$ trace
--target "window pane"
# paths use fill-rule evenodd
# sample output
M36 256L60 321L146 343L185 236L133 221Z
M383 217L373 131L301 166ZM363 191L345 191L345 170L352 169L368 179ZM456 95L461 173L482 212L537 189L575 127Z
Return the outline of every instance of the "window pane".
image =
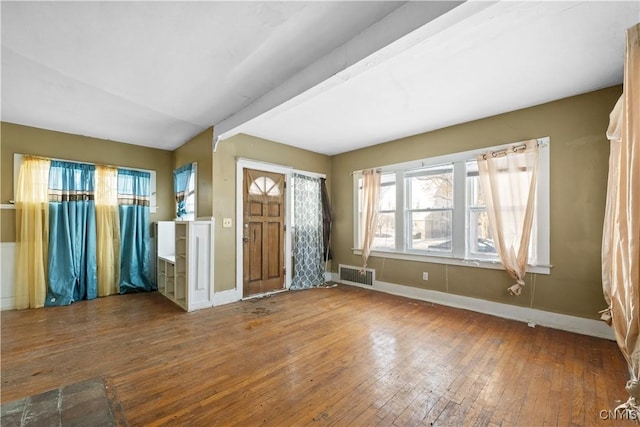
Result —
M469 237L467 242L469 255L480 256L484 258L488 257L497 259L497 255L492 238L490 233L488 217L485 209L475 209L470 211L469 228Z
M390 183L395 184L395 173L383 173L381 176L381 185L389 184Z
M380 211L384 211L395 210L396 206L396 196L395 173L381 175L381 186L378 206ZM363 179L359 177L358 184L358 198L359 204L362 199L363 183Z
M379 203L379 211L386 211L395 210L396 206L396 192L395 177L395 173L391 174L383 174L381 177L381 185Z
M432 168L418 172L407 178L407 186L408 190L407 199L407 206L411 209L432 209L453 208L453 165L447 165Z
M185 199L185 209L187 213L183 218L185 220L195 220L196 200L195 184L196 182L196 168L193 168L190 175L188 185L188 192Z
M467 206L472 207L484 207L485 203L481 193L479 175L477 163L476 161L470 161L466 163L467 173Z
M411 230L410 249L451 252L452 248L452 211L448 210L447 211L425 212L411 212L410 216L412 226Z
M262 196L262 195L275 197L280 196L281 192L278 184L272 179L268 177L262 176L255 179L253 183L250 185L249 192L250 195L255 195Z
M396 233L395 226L395 213L381 213L378 214L378 218L374 240L372 246L373 248L384 249L395 249L395 237Z

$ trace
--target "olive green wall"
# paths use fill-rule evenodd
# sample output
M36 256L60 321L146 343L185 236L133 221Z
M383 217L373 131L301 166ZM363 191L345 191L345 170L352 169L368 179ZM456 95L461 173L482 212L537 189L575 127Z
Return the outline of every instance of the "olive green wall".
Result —
M212 192L212 156L213 152L212 147L213 128L211 127L198 135L174 151L174 169L185 165L192 162L197 162L197 208L196 217L210 217L213 215Z
M358 265L361 258L352 254L353 218L352 171L550 135L551 187L551 275L527 274L527 287L519 297L510 296L505 289L513 283L504 271L371 257L368 264L376 270L377 280L588 318L597 318L597 311L605 307L601 289L600 258L601 238L608 165L609 146L605 136L609 113L623 88L618 86L598 91L435 131L331 157L240 134L220 143L214 154L211 146L212 128L207 130L173 152L5 123L1 123L0 142L0 203L13 199L13 153L33 154L64 159L156 170L158 212L152 215L151 221L172 219L175 215L172 170L190 161L198 161L198 216L214 216L216 220L215 261L215 291L235 289L236 247L236 161L238 157L278 164L327 175L335 217L332 246L334 250L333 271L339 263ZM1 209L0 242L15 242L15 210ZM234 227L222 228L222 220L225 216L233 219ZM421 281L423 271L429 271L429 281Z
M171 219L174 203L172 174L173 152L106 140L52 131L2 122L0 130L0 155L1 169L0 202L5 204L13 198L13 163L14 153L30 154L67 160L145 169L156 170L156 191L157 213L151 215L151 221ZM15 209L1 209L1 225L0 242L15 242Z
M319 173L327 175L327 185L330 185L329 177L331 170L331 159L327 156L241 134L226 140L221 141L213 155L213 212L216 219L215 242L215 291L218 292L235 288L236 274L236 202L236 158L241 158L277 164L284 166L290 166L300 170ZM222 228L222 221L224 217L233 219L234 226L230 228Z
M334 271L339 263L359 266L362 258L352 254L353 238L353 191L351 171L519 141L537 137L550 136L550 151L551 263L553 267L550 275L527 274L527 284L521 296L510 296L506 290L513 282L504 271L371 257L367 266L376 269L377 280L554 312L589 318L598 318L597 312L606 307L602 295L600 252L608 167L609 146L605 135L609 114L622 90L620 85L594 92L435 131L339 155L332 158L332 197L336 218L333 230ZM422 281L422 271L429 271L429 281Z

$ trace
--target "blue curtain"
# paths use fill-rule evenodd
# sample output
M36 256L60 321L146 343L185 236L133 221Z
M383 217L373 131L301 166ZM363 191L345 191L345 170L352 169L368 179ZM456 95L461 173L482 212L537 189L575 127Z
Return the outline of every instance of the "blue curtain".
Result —
M82 299L92 299L97 297L96 232L94 190L95 169L94 165L57 161L51 161L49 180L49 226L48 287L45 306L67 305Z
M174 191L177 204L177 217L180 218L184 217L187 213L186 208L186 201L190 178L194 167L192 162L173 171L174 179Z
M121 239L121 257L120 292L122 294L131 292L150 291L156 288L150 280L150 173L124 169L118 169L118 197Z
M295 174L293 178L293 185L294 225L293 234L294 246L293 250L294 264L294 274L290 289L305 289L324 284L324 252L323 229L323 210L321 192L321 179L310 177L305 175Z

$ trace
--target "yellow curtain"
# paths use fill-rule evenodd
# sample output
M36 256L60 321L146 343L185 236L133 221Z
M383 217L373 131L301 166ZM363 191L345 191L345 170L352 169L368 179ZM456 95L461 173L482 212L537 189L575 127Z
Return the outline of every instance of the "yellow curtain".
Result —
M379 202L381 183L381 179L382 173L380 169L369 169L363 171L363 185L361 201L362 247L362 251L363 267L360 273L364 274L371 248L375 237L375 233L379 208Z
M16 241L17 245L15 281L16 309L44 307L47 288L48 236L49 228L48 187L50 160L29 156L25 156L20 168L15 196L16 210Z
M613 326L617 342L628 364L631 379L627 382L626 389L630 396L626 403L619 406L616 410L629 411L637 418L640 414L640 306L639 302L640 298L640 23L626 31L626 50L624 70L623 93L610 116L610 125L606 135L610 140L609 172L602 249L602 277L604 296L609 306L604 312L603 318Z
M117 168L106 166L96 165L96 180L95 198L97 241L97 259L98 293L100 297L119 293L120 265L120 233L117 188Z

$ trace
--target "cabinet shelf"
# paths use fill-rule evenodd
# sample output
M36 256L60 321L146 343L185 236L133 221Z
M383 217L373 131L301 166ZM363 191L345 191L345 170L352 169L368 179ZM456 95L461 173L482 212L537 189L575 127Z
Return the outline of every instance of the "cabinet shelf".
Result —
M157 270L158 290L163 295L185 310L190 311L213 306L213 236L214 224L213 219L205 221L161 221L156 223L157 259Z

